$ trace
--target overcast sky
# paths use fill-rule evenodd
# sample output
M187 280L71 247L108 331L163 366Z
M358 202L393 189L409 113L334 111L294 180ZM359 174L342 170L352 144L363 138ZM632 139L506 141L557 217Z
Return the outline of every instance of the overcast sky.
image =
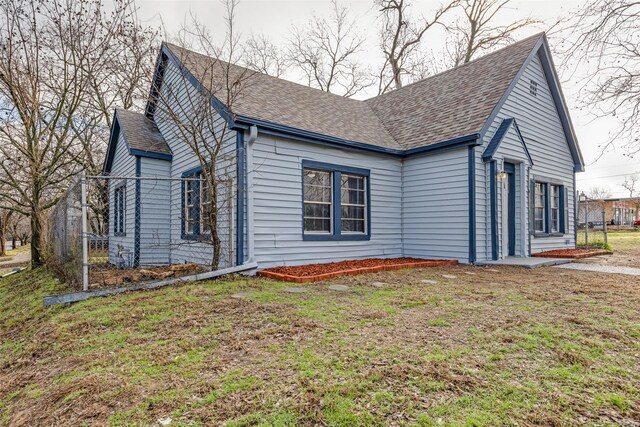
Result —
M561 75L563 90L570 106L572 118L587 167L587 171L578 175L578 189L585 192L596 186L608 188L613 196L628 196L627 192L620 186L626 174L640 171L640 161L626 157L622 151L611 148L603 154L602 145L609 141L609 135L615 131L617 124L615 118L594 119L588 110L582 111L576 108L576 97L579 86L575 78ZM330 0L240 0L237 15L237 27L243 36L263 33L282 47L292 25L301 25L314 14L324 16L329 13ZM155 25L163 24L168 33L174 33L180 28L188 13L193 12L200 21L209 25L213 35L224 36L223 8L219 0L139 0L139 17L147 23ZM550 23L583 5L585 1L529 0L512 0L510 7L499 15L499 23L506 23L528 16L532 16ZM350 6L360 31L368 36L366 48L359 59L375 70L381 62L381 56L378 49L377 12L372 6L373 0L344 0L340 3ZM412 10L415 15L425 14L428 18L439 5L440 1L424 0L414 0ZM443 34L436 30L424 38L425 46L436 52L441 51L444 44ZM524 30L517 35L519 39L546 29L542 25ZM358 98L367 98L375 95L373 87L370 92L364 94ZM286 75L289 79L298 80L300 76ZM557 64L561 58L555 58ZM551 39L552 44L558 41Z

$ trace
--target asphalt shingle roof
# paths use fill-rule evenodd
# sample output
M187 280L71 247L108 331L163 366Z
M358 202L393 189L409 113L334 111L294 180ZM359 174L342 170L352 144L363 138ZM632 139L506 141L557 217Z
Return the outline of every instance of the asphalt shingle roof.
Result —
M242 82L246 87L241 90L241 95L235 101L232 108L234 114L270 122L346 140L360 142L388 148L402 149L389 133L368 104L358 100L346 98L296 83L248 70L241 66L231 65L228 72L230 78L244 74ZM207 56L184 49L175 45L164 43L185 67L214 95L224 98L226 91L221 91L220 86L212 76L214 72L224 76L226 72L223 67L230 65L222 61L216 61Z
M117 118L130 150L139 150L159 154L164 154L171 155L172 152L155 123L143 114L122 109L116 109Z
M229 65L229 76L250 76L243 79L244 89L232 108L234 114L346 140L400 150L422 147L457 137L478 133L536 44L543 34L538 34L463 65L382 95L363 101L346 98L285 80L248 70L239 66ZM165 45L205 88L215 95L220 93L214 74L225 75L224 69L228 64L165 42Z
M538 34L460 66L366 101L374 110L397 141L401 141L405 149L415 148L479 132L542 35Z

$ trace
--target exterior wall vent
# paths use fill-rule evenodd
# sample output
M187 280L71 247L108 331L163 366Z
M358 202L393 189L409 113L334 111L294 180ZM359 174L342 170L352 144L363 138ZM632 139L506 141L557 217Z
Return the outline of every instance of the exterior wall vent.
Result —
M529 89L531 95L536 96L537 96L537 93L538 83L533 80L530 80L530 84Z

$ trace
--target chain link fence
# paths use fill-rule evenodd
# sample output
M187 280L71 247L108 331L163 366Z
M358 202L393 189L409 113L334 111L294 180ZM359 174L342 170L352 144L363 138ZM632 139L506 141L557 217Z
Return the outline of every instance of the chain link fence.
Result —
M198 173L180 178L113 176L84 176L76 179L53 210L50 220L50 236L49 263L67 282L85 290L111 287L188 275L235 266L234 240L235 230L235 188L233 179L216 179L214 183L206 182ZM215 187L215 192L208 190Z
M577 217L578 221L577 236L577 246L588 247L606 247L608 244L608 224L606 212L606 207L603 201L587 198L583 196L578 206L578 213Z

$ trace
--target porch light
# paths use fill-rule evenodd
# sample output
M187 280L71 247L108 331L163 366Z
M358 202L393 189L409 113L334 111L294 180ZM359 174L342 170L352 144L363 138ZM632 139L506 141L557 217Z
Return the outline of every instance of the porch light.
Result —
M503 171L499 171L501 172L497 173L497 179L501 181L502 181L506 180L508 176L507 172Z

